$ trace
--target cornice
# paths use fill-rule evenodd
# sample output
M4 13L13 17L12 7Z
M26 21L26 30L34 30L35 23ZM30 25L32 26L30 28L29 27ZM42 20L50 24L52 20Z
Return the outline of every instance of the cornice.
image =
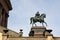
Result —
M10 0L4 0L7 5L9 8L9 10L12 10L12 6Z

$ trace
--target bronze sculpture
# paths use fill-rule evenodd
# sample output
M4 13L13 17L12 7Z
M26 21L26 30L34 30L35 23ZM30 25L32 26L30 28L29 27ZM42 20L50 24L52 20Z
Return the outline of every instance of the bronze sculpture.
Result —
M46 14L44 14L44 13L40 15L38 11L35 15L35 17L31 17L30 20L30 25L31 23L33 27L33 24L35 24L36 27L36 24L35 23L38 22L42 23L43 26L45 25L43 23L45 23L47 27L47 24L44 20L45 17L46 19Z

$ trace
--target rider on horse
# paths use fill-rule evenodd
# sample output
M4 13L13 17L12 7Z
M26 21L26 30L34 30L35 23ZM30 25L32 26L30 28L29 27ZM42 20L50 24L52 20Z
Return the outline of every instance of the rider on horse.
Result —
M33 23L34 25L37 21L38 22L42 23L43 26L43 23L45 23L47 27L47 24L44 20L45 17L46 19L46 14L42 14L40 15L38 11L35 15L35 17L31 17L30 20L32 22L30 22L32 25L33 27Z
M35 15L35 18L39 18L40 16L39 12L38 11Z

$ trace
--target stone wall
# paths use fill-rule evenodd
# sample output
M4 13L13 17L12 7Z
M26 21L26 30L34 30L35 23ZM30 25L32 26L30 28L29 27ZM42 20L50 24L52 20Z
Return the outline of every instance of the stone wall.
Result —
M18 38L8 38L8 40L46 40L46 38L34 37L22 37Z
M5 34L3 30L5 30L7 28L3 28L5 27L0 26L0 34L1 32L4 36L6 34L10 36L8 37L19 37L19 33L16 32L9 29L7 29L9 31L6 33Z
M60 37L54 37L54 40L60 40Z
M8 33L9 37L19 37L19 33L15 32L16 31L9 30Z
M51 36L47 36L49 37L19 37L21 38L17 37L16 38L12 37L10 37L6 40L60 40L60 37L56 37L54 38Z

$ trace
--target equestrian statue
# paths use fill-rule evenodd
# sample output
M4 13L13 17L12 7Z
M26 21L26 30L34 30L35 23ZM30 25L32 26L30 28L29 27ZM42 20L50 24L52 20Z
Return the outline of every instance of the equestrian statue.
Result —
M44 20L45 17L46 19L46 14L44 14L44 13L40 15L39 12L39 10L35 15L35 17L31 17L30 20L30 25L31 23L33 27L33 24L35 24L36 27L36 24L35 23L38 22L42 23L42 26L44 26L43 22L44 23L45 23L47 27L47 24Z

